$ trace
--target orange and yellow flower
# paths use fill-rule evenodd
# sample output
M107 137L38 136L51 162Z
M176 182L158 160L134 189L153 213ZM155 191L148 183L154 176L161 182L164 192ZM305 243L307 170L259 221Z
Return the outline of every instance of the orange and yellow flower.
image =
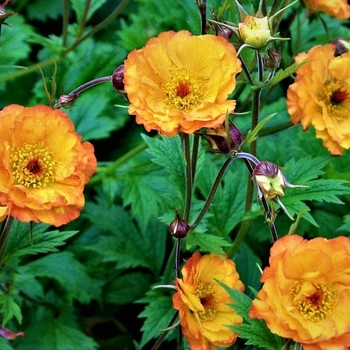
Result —
M327 14L332 17L334 17L340 20L346 19L350 18L350 6L347 0L303 0L307 9L311 12L323 12Z
M342 154L344 150L350 148L350 117L349 113L350 107L350 52L343 53L342 55L335 57L335 47L332 43L324 46L319 45L314 47L307 53L302 53L296 56L296 63L306 61L306 63L298 69L295 81L289 88L287 92L287 106L291 119L294 124L301 122L305 131L311 126L315 127L317 137L323 140L323 145L333 154L338 155Z
M21 221L27 222L31 221L48 223L57 226L62 225L78 217L84 204L84 186L96 170L97 164L93 147L89 142L82 143L81 136L76 133L73 123L64 112L42 105L27 108L17 105L11 105L4 108L0 113L0 205L9 207L10 215Z
M302 344L304 350L336 350L347 349L350 345L350 320L348 311L350 307L350 240L345 237L339 237L332 239L316 238L308 241L297 235L289 235L278 240L272 247L269 262L269 266L264 269L261 280L264 284L253 303L249 313L250 317L264 319L272 332L282 337L288 338Z
M203 127L215 128L224 122L226 114L233 112L235 105L235 100L227 100L230 93L234 90L236 83L235 77L241 70L241 62L237 59L234 47L224 38L220 36L209 35L193 36L189 31L172 32L162 32L158 37L150 39L143 49L132 51L125 60L124 87L130 102L129 114L136 116L136 122L143 125L147 131L156 130L167 136L174 136L180 132L191 134Z
M229 259L222 258L212 253L202 256L198 251L188 260L182 269L182 279L176 278L176 284L177 292L173 296L173 305L175 309L179 310L179 317L182 330L189 344L191 350L214 350L218 347L228 347L236 341L237 335L234 331L225 326L229 325L238 325L242 323L242 317L236 314L236 312L226 304L233 302L226 291L215 281L218 280L230 287L243 291L245 287L240 280L233 261Z

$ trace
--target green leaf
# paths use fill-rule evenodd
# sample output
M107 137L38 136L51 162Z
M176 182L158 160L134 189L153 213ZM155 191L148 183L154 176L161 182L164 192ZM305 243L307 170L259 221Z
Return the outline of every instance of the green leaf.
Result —
M151 283L151 275L143 272L131 272L121 276L117 276L111 283L107 285L105 289L105 293L103 299L105 302L112 303L118 305L128 304L132 303L143 296L147 291Z
M138 231L130 215L122 207L108 204L104 199L99 197L98 204L86 203L85 212L89 213L88 219L98 227L106 231L106 235L101 235L100 239L87 249L92 250L101 255L102 261L109 262L116 262L117 269L124 269L139 266L148 267L155 275L159 272L163 263L165 252L165 244L167 236L167 231L166 226L154 219L149 222L145 230L141 232Z
M243 242L234 258L237 270L239 274L240 278L245 286L249 286L257 290L259 290L261 286L260 279L262 274L259 266L261 266L261 260L253 251L248 245ZM246 292L249 293L249 290Z
M285 69L279 69L271 80L267 82L265 86L273 86L277 84L286 78L292 75L303 65L308 63L308 61L306 61L296 64L297 63L293 64Z
M11 346L9 341L4 338L0 337L0 349L3 350L12 350L15 349Z
M89 303L93 298L97 298L101 292L92 279L87 275L85 266L80 263L75 259L73 254L69 252L60 252L58 253L53 253L44 257L29 263L24 266L22 270L24 274L28 273L37 277L42 277L51 278L60 283L63 288L67 288L67 295L69 299L76 299L83 303Z
M350 214L344 217L344 221L343 225L338 228L337 231L339 231L350 232Z
M98 350L98 344L94 342L94 340L86 335L76 328L69 324L67 324L67 319L61 316L52 315L47 312L42 315L36 315L35 322L31 322L29 326L25 331L26 336L22 339L19 339L15 349L20 350L31 350L35 349L40 350L82 350L80 349L89 350Z
M323 174L323 168L327 165L331 158L315 157L317 158L306 157L298 160L292 159L285 165L283 171L288 181L295 185L300 185L309 186L306 188L287 188L285 191L285 196L281 199L290 214L293 215L303 211L311 210L303 201L314 201L341 204L343 203L339 196L350 194L350 188L345 180L333 179L329 179L317 178ZM314 219L310 220L311 216L308 212L302 217L310 221L310 223L315 224Z
M176 312L172 306L172 300L171 296L160 295L160 293L155 291L150 291L146 297L138 302L149 302L149 304L145 307L144 311L141 312L138 317L146 319L141 329L143 333L140 346L142 347L152 339L157 338L161 336L161 330L167 328L169 325L169 323L174 316Z
M126 112L119 109L115 110L115 113L108 114L104 111L110 102L110 96L101 94L96 96L96 92L92 90L93 91L87 91L79 97L79 102L72 108L67 113L72 120L76 128L76 131L83 136L84 140L89 140L100 139L108 137L112 131L122 126L126 120ZM96 103L96 98L98 98L98 103ZM115 115L112 117L109 115Z
M22 323L22 313L20 308L18 304L15 302L13 294L10 292L6 293L0 292L0 312L2 316L2 326L5 326L8 321L15 317L20 325L21 321Z
M72 7L76 13L77 18L77 22L80 24L82 20L87 2L85 1L87 0L71 0ZM95 12L107 1L105 0L95 0L90 2L90 6L86 17L86 20L90 19Z
M259 122L257 126L253 129L255 130L250 130L247 134L242 145L242 148L246 147L248 145L252 142L257 139L258 135L259 132L262 128L271 118L275 116L275 113L272 114L267 116Z
M225 238L205 233L198 233L194 231L187 236L185 240L186 248L188 251L194 247L199 247L199 250L206 252L212 252L218 255L223 256L224 252L223 247L227 247L232 245Z
M211 234L223 237L227 237L241 220L244 214L244 205L246 193L246 184L248 180L248 173L240 160L237 160L231 164L230 169L226 172L214 198L213 202L209 211L208 220L208 228ZM197 185L205 198L208 194L215 178L218 172L218 168L211 160L207 159L208 163L203 170L205 173L201 172L198 177Z
M229 287L219 281L217 282L227 291L234 302L230 305L239 315L243 317L243 324L235 326L229 325L227 326L234 330L238 334L240 338L247 340L245 344L268 350L281 350L283 347L283 339L277 336L270 331L263 320L252 318L250 318L248 313L252 303L252 300L247 295Z
M152 138L142 134L142 137L148 146L147 152L152 155L151 161L159 165L167 171L174 184L176 184L178 188L180 193L184 193L185 183L185 167L184 158L182 150L180 137L174 137L170 138L166 137L156 138Z
M33 28L24 22L24 18L20 16L11 16L7 21L10 26L2 26L1 35L1 45L0 66L7 65L11 66L27 58L31 50L30 46L26 40L34 32ZM2 68L0 71L0 82L2 76L7 74L14 69L11 68ZM3 90L5 84L0 84L0 90ZM19 68L13 67L17 70Z
M8 242L5 253L4 260L5 262L16 257L33 254L52 252L59 251L56 247L64 245L66 240L79 232L77 231L71 231L61 232L57 230L45 232L50 226L41 223L33 225L32 234L32 241L31 243L30 230L30 224L15 220L12 224Z

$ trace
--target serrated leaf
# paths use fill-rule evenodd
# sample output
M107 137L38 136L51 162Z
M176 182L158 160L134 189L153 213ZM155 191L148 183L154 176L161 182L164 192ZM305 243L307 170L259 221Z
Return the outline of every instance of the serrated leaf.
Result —
M71 231L61 232L57 230L45 232L49 225L41 224L34 224L32 231L32 241L31 243L30 231L30 227L28 223L24 223L16 220L12 223L9 239L4 256L4 262L8 261L13 258L33 254L52 252L59 251L56 247L64 245L66 240L79 232L77 231Z
M85 207L85 212L89 213L88 219L97 226L107 231L107 234L103 235L94 245L88 248L101 255L102 261L116 262L117 269L124 269L132 267L141 266L149 268L153 273L157 274L161 268L164 259L167 230L165 225L159 223L157 219L154 219L149 222L145 230L139 232L130 215L122 207L114 205L109 205L103 198L98 198L98 204L87 203Z
M218 236L227 237L241 220L244 214L244 205L246 193L246 184L248 180L248 173L238 159L230 165L230 169L226 172L222 181L217 191L210 209L208 219L208 225L210 229L210 233ZM207 196L219 169L211 162L204 167L205 176L199 174L197 184L203 196Z
M144 311L141 312L138 317L146 319L141 329L143 333L140 346L142 347L152 339L157 338L161 336L161 330L167 328L169 325L169 323L174 316L176 312L172 306L172 300L171 296L160 295L157 293L153 293L149 294L153 296L146 298L149 300L149 304L145 307Z
M219 281L217 282L228 292L234 303L228 305L233 308L239 315L243 317L243 324L235 326L229 325L227 326L234 330L238 334L240 338L247 340L245 344L247 345L251 345L268 350L281 350L283 347L283 339L277 336L270 331L263 320L252 318L249 317L249 311L252 301L247 295L229 287Z
M16 318L19 324L21 324L22 320L22 314L21 310L19 306L14 299L13 294L9 292L10 293L1 293L0 296L0 312L2 316L2 326L5 326L7 322L13 318L14 317Z
M18 341L16 348L18 350L48 349L55 350L98 350L98 344L94 342L94 340L83 333L79 330L70 326L70 325L64 323L65 320L52 316L47 316L43 319L36 319L36 321L31 323L29 327L25 331L26 336Z
M224 238L213 235L206 233L198 233L194 231L189 234L185 239L186 249L189 250L194 247L199 247L199 250L206 252L212 252L220 256L224 255L223 247L227 247L232 245Z
M151 275L143 272L131 272L121 276L117 276L110 284L108 284L105 288L103 300L106 302L115 304L117 305L130 304L143 296L147 291L151 283Z
M167 138L168 137L156 138L152 138L142 134L143 139L147 143L148 147L147 152L152 155L152 159L151 159L154 163L159 165L167 171L174 184L176 184L178 189L179 189L180 193L184 193L185 185L185 167L184 158L181 146L181 141L179 137Z
M298 160L292 159L286 164L283 170L284 174L290 183L297 185L309 186L306 188L287 188L285 191L285 196L280 199L290 214L293 215L305 211L304 218L314 225L317 224L309 212L310 208L303 201L314 201L339 204L343 203L339 196L350 194L350 188L345 180L333 179L327 179L317 178L324 173L323 168L327 165L330 160L329 158L319 157L314 158L306 157Z
M62 286L67 288L67 297L70 299L76 299L83 303L89 303L93 298L97 298L101 292L92 279L87 275L85 266L83 265L75 259L73 254L69 252L61 252L48 255L27 264L22 269L23 274L28 273L37 277L42 277L51 278L59 282Z

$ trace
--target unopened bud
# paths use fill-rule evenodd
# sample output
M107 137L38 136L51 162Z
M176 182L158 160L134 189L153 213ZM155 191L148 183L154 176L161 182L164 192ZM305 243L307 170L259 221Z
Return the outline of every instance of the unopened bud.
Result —
M264 57L264 64L267 69L274 69L279 67L280 66L281 58L281 54L277 52L272 49L268 49L268 56Z
M350 42L346 40L340 38L336 38L333 42L336 48L336 56L339 56L346 52L350 51Z
M279 195L284 197L283 187L295 188L305 188L308 186L298 185L294 185L288 182L288 181L278 166L270 162L264 161L257 165L253 171L253 176L255 180L262 192L265 196L267 200L273 199Z
M267 43L269 38L270 38L271 34L267 17L260 18L251 16L247 16L241 24L240 22L238 27L241 39L242 42L253 47L257 49L264 47Z
M124 72L125 68L124 65L122 65L117 68L114 71L112 75L112 85L115 90L120 93L120 92L124 92Z
M225 154L229 154L233 150L237 150L241 144L243 140L243 136L240 130L229 120L228 131L229 129L229 135L227 134L225 125L221 125L216 129L212 129L210 128L206 129L206 133L202 136L209 142L213 150L217 152Z
M60 96L57 104L62 107L65 108L70 108L74 103L78 96L78 94L70 94L66 95L62 95Z
M190 227L188 223L185 220L181 219L181 218L178 211L176 211L175 219L172 222L169 226L169 230L172 236L173 236L176 238L181 239L186 237L189 231Z
M253 171L253 175L257 184L258 184L261 190L265 196L267 200L273 199L278 195L284 196L283 188L285 185L285 178L278 166L270 162L265 162L265 161L258 164Z

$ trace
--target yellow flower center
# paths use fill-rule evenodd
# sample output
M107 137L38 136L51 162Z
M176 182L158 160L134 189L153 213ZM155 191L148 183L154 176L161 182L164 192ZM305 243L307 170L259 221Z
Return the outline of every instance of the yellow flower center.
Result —
M337 291L334 285L315 284L308 282L297 282L295 286L292 289L289 294L293 302L293 306L301 313L304 319L309 320L316 322L323 320L329 317L332 313L337 301Z
M168 78L162 87L163 92L163 96L166 104L171 108L175 108L185 112L193 111L197 106L201 103L203 99L205 88L205 84L203 80L197 76L194 76L189 73L187 69L183 68L179 68L177 69L172 69L169 74Z
M217 309L217 299L215 296L212 285L208 283L199 282L194 292L194 293L200 300L200 301L204 308L204 311L199 311L198 313L200 320L204 322L213 320L215 318Z
M348 118L348 113L350 106L350 86L344 81L333 79L329 79L324 86L324 91L320 99L325 102L328 114L330 116L334 118L339 121L344 120Z
M54 175L54 160L47 147L46 147L41 144L30 145L32 144L25 144L24 146L18 149L12 149L11 162L12 160L12 174L15 178L17 184L32 188L45 188L48 183L53 181Z

